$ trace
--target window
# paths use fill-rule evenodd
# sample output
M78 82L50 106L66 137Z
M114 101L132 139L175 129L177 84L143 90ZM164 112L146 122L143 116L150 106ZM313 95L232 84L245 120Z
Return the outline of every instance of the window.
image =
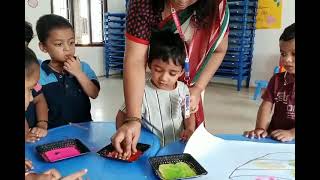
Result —
M64 17L70 21L74 28L75 32L76 45L102 45L103 39L103 14L105 10L104 5L106 5L106 0L51 0L52 12L53 13Z

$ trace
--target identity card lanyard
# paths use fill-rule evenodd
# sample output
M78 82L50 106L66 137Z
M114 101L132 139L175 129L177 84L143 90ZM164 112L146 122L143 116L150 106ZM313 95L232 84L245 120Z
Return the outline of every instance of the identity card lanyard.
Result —
M183 34L179 19L176 12L171 3L170 2L171 9L171 13L175 24L181 39L183 40L185 50L186 54L185 63L184 67L185 75L184 79L188 87L189 85L190 87L190 73L189 62L190 54L191 50L188 54L188 51L184 34ZM185 98L185 118L191 117L190 116L190 96L188 93ZM189 47L190 50L192 49L194 40L193 41L193 37Z

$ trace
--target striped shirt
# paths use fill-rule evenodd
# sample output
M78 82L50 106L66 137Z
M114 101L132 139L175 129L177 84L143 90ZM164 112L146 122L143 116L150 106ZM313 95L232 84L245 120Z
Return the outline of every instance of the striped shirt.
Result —
M184 100L186 95L189 94L189 90L187 86L182 82L178 81L175 89L170 91L166 90L159 89L152 84L151 80L147 80L144 91L144 95L143 100L141 112L142 112L142 126L148 129L160 138L162 147L174 141L179 140L180 134L184 127L183 123L184 115ZM125 106L124 103L120 110L125 113Z

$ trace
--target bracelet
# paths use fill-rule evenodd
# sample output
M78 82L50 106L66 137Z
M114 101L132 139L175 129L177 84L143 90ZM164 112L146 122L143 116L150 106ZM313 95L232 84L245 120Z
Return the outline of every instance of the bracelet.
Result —
M38 119L37 124L43 122L47 123L48 125L48 120L39 120Z
M141 118L133 117L127 117L124 119L124 123L123 124L133 121L135 121L141 123L142 119L141 121Z
M266 131L264 128L255 128L255 130L261 130Z

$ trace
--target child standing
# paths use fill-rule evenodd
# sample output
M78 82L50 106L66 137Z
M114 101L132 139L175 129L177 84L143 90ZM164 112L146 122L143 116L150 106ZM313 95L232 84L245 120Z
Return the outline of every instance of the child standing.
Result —
M41 85L38 82L34 89L32 91L33 100L29 105L27 110L25 114L28 124L31 129L28 131L26 139L27 142L34 142L47 135L48 117L48 108L47 103L43 94ZM28 46L33 37L33 32L31 24L29 22L25 21L25 46Z
M144 92L142 108L142 125L158 136L160 138L162 147L180 138L187 140L191 136L195 129L195 121L194 114L187 118L185 118L184 107L184 100L187 95L189 95L189 88L182 82L178 81L178 79L184 72L185 54L183 42L178 35L168 31L156 32L151 35L150 48L147 64L151 71L151 78L146 81ZM124 120L126 115L125 106L124 104L118 112L116 119L116 127L119 128L124 123L129 122Z
M274 75L270 80L267 88L265 92L262 97L263 101L259 108L257 116L256 127L254 130L244 132L245 136L253 138L255 137L259 138L263 138L269 135L273 138L282 142L294 140L295 136L295 23L286 28L280 37L280 50L281 56L280 60L287 72L278 73ZM274 105L274 113L270 122L270 115L273 109Z
M36 26L37 33L39 40L39 46L42 52L48 53L51 59L43 61L41 65L40 78L40 82L43 88L43 91L48 104L49 112L49 123L48 128L52 128L71 123L76 123L92 121L90 112L91 106L89 97L94 99L97 97L100 90L100 86L95 73L87 63L80 61L78 57L75 57L75 36L73 27L66 19L60 16L52 14L41 16L39 19Z
M39 79L40 73L40 66L35 54L32 50L27 47L25 47L25 111L26 111L29 105L29 104L33 99L32 91L33 89L36 85ZM61 177L60 173L56 170L54 169L50 169L44 173L40 174L29 172L32 168L32 162L28 160L25 160L25 179L28 180L59 180L57 179L66 180L76 180L80 178L87 173L87 169L82 170L70 175L65 177ZM27 121L25 119L25 135L27 135L29 129Z

